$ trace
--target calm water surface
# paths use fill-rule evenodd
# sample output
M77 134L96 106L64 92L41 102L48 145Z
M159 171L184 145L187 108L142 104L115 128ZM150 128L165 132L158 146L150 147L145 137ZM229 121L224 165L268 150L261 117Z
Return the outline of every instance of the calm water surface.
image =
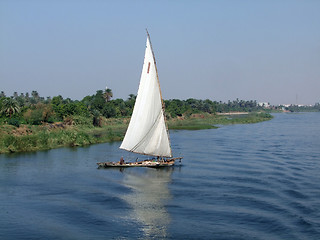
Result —
M123 155L125 159L137 157L118 149L120 143L101 144L83 148L66 148L26 154L0 155L0 239L320 239L320 113L304 113L300 114L275 114L274 120L256 124L224 126L218 129L195 131L170 131L174 155L184 155L183 165L165 169L152 169L136 168L120 170L116 169L96 169L96 162L107 160L116 161Z

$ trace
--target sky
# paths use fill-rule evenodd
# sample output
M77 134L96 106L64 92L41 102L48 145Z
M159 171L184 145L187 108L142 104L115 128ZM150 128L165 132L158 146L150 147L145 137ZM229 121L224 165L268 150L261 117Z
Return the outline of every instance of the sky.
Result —
M74 100L83 98L107 87L113 90L114 99L119 98L127 99L129 94L137 94L143 62L147 35L145 29L149 31L156 59L163 99L209 99L213 101L244 100L254 100L276 104L313 104L320 101L320 0L197 0L128 1L120 0L0 0L0 90L11 96L13 92L24 93L35 90L44 97L61 95L65 98L69 97Z

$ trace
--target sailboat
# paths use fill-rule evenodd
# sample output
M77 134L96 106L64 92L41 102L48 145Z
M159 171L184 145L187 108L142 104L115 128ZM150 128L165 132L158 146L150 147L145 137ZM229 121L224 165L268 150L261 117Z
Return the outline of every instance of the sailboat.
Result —
M97 163L99 167L158 167L173 166L176 160L180 160L181 162L182 157L173 158L170 142L169 133L165 120L164 105L161 92L156 63L148 31L147 32L147 39L143 66L137 96L130 122L120 148L127 151L149 156L152 158L150 159L132 162L125 162L122 157L119 162L103 162Z

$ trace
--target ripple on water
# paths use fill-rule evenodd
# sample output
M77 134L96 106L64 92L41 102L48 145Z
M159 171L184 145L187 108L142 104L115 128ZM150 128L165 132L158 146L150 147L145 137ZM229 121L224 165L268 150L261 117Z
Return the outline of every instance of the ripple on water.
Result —
M130 169L119 171L119 169L96 169L96 162L106 158L111 160L118 159L124 153L118 149L120 143L94 145L86 148L63 148L45 152L7 157L0 155L0 239L280 239L320 239L320 163L319 159L320 153L320 113L311 114L289 115L284 114L278 115L271 121L255 124L224 126L216 130L186 131L171 132L173 152L184 157L182 166L165 170L145 169Z

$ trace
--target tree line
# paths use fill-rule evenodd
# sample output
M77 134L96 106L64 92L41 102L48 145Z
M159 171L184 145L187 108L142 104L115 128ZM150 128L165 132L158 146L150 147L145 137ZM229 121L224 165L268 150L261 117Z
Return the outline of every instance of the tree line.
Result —
M84 122L98 127L101 123L101 117L110 118L114 118L127 117L131 116L136 97L133 93L126 100L120 99L116 99L112 100L113 94L110 88L105 90L99 90L93 95L84 97L82 100L73 100L69 98L64 99L61 95L47 98L41 97L37 91L32 91L31 93L19 94L16 92L11 96L7 97L2 90L0 94L0 123L8 123L12 125L26 124L37 125L45 123L50 123L69 120L81 124ZM229 112L233 111L248 112L260 111L264 108L259 106L256 101L246 101L237 99L226 103L220 101L200 100L191 98L186 100L173 99L164 101L167 118L174 118L178 116L189 116L196 113L206 113L213 114L219 112Z

